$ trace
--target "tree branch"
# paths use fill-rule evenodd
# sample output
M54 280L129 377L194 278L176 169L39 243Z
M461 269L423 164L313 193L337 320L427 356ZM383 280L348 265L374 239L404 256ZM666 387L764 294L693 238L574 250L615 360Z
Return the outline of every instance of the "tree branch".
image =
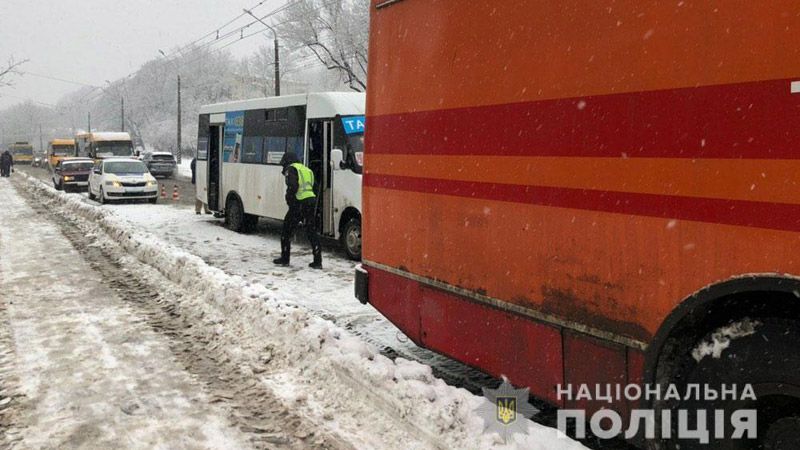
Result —
M20 66L28 61L27 59L19 61L15 61L12 56L8 61L6 67L0 70L0 86L9 86L13 84L5 79L11 75L18 75L21 73L17 70Z

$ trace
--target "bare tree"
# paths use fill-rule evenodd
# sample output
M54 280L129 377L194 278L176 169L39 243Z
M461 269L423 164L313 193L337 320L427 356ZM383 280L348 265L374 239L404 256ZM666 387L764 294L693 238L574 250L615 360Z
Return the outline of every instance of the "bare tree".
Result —
M9 59L4 67L0 69L0 87L9 86L13 83L8 79L13 75L20 75L18 68L29 60L24 60L16 61L12 55Z
M345 0L338 2L327 0L300 0L290 4L289 8L283 14L279 30L284 39L295 45L305 49L329 70L337 71L345 84L353 90L361 92L366 89L367 57L369 18L369 0Z

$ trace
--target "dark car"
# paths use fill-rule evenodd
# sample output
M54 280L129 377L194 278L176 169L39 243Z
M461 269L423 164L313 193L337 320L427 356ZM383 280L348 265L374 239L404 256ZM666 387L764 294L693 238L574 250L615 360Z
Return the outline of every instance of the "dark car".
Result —
M77 157L68 157L60 160L55 167L53 171L52 178L54 186L57 190L62 190L66 191L71 190L81 191L86 189L88 185L88 177L94 166L94 162L91 158Z
M143 161L153 176L165 176L167 177L172 176L176 166L176 162L172 154L165 152L153 152L151 153L145 153L142 158L142 163Z

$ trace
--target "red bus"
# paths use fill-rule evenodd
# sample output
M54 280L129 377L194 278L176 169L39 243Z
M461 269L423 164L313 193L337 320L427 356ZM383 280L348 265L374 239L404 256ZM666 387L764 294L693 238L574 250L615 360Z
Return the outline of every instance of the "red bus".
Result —
M606 405L626 415L632 408L687 408L692 399L605 402L559 396L558 386L607 384L752 385L757 401L722 399L703 405L728 411L748 405L758 411L758 433L761 444L789 429L800 430L800 164L800 24L796 2L533 1L372 0L364 184L363 264L356 274L357 297L377 308L416 343L523 386L559 407L595 410Z

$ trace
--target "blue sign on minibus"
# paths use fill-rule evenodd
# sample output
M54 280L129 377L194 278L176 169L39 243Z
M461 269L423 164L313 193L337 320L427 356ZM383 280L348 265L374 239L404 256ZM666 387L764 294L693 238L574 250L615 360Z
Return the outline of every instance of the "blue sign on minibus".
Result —
M354 116L342 117L342 123L344 127L345 133L349 135L354 134L364 133L365 129L365 116L361 115L362 116Z

